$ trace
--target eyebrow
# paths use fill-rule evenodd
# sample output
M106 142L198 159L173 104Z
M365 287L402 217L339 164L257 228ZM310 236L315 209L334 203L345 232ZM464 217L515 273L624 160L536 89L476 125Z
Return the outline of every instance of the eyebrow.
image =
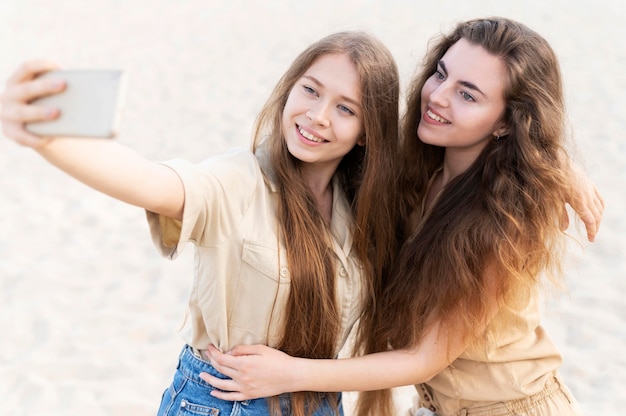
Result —
M468 81L464 81L460 80L462 81L458 81L459 84L467 88L477 92L484 96L484 98L488 96L482 91L474 84ZM445 64L441 59L438 63L438 64L447 76L448 72Z
M340 98L356 106L361 110L361 106L360 102L354 99L344 95L340 95ZM304 75L301 77L309 79L318 85L318 86L325 87L323 83L322 83L316 78L310 75Z

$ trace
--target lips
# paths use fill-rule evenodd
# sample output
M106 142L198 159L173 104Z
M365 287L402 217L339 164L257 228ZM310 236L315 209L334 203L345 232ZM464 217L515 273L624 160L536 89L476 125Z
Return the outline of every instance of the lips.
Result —
M430 108L427 108L425 112L425 116L432 120L436 121L443 124L451 124L451 122L437 114L429 107Z
M326 141L324 139L314 135L300 126L298 124L297 128L300 134L306 139L313 142L318 143L322 143Z

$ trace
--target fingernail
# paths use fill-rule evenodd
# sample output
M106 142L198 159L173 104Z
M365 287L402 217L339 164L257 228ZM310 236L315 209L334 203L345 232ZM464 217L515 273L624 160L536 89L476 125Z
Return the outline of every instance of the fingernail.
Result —
M59 112L58 109L54 108L48 108L50 109L46 109L44 113L45 117L49 118L53 118L57 116Z
M60 79L55 79L51 81L51 87L55 89L56 90L63 88L65 84L65 81Z

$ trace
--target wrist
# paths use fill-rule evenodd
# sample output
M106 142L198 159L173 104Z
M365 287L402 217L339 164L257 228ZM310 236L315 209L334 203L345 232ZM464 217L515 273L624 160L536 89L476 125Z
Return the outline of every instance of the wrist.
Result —
M311 380L309 367L310 363L315 360L310 359L298 358L294 357L293 360L294 360L293 364L292 371L290 371L290 377L287 385L288 392L309 391L312 389L307 385L307 381Z

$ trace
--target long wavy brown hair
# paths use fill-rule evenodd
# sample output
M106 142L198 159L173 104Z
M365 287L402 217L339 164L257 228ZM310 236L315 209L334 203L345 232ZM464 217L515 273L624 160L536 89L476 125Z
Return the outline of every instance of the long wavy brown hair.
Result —
M479 328L486 315L486 282L484 278L487 265L496 267L499 302L511 302L537 288L543 274L553 277L556 283L561 273L561 255L563 251L563 234L559 221L569 190L564 167L565 115L560 68L554 52L544 38L524 25L506 18L487 18L459 23L451 33L433 39L420 71L409 86L407 94L407 109L402 120L402 154L406 157L401 182L401 192L404 197L403 216L406 220L426 196L428 180L443 163L445 148L422 143L415 135L421 118L421 91L426 81L436 70L439 61L450 47L461 39L480 46L503 62L507 72L507 82L504 93L506 105L504 118L508 131L508 136L489 142L472 166L448 183L416 233L404 243L392 271L384 285L384 294L378 297L376 315L367 320L365 352L413 347L434 323L461 322L473 340L480 336ZM393 415L389 391L363 393L359 398L358 415Z
M257 118L253 151L266 141L279 192L278 219L285 242L291 278L291 288L285 313L286 317L279 349L293 356L312 358L335 358L339 348L340 313L335 292L336 281L334 255L329 245L328 230L319 211L315 198L300 173L301 162L289 153L282 133L281 116L288 96L295 83L319 57L329 54L346 54L355 65L359 75L365 139L365 146L355 146L342 160L335 174L346 194L354 215L352 227L353 247L363 266L364 293L374 296L374 276L382 276L382 270L389 265L391 256L397 252L395 229L397 214L397 184L398 124L399 78L396 63L388 49L372 35L362 32L355 31L332 34L311 45L297 57L279 81ZM311 414L319 404L321 395L312 391L291 394L291 413L295 416ZM273 414L281 414L276 398L270 400Z

